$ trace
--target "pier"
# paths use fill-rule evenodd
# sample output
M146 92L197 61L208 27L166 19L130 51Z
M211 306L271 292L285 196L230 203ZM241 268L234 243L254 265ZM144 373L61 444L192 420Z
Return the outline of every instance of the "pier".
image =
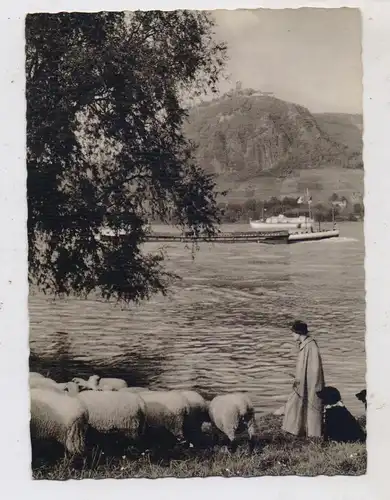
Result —
M204 242L217 243L264 243L268 244L283 243L287 243L289 235L288 231L267 232L254 231L246 232L222 232L210 237L202 236L198 238L193 238L189 235L160 232L160 233L155 232L149 233L146 237L146 242L164 242L168 243L172 242L183 243ZM129 236L125 234L120 234L118 235L105 233L101 235L101 239L125 239Z

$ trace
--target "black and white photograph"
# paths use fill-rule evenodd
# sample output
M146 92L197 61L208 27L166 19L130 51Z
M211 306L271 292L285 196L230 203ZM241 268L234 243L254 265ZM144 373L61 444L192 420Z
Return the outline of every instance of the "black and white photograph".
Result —
M248 10L173 10L28 13L25 18L26 134L30 415L31 475L36 480L290 476L360 476L366 474L366 412L371 400L366 386L365 299L362 20L359 8L258 9Z

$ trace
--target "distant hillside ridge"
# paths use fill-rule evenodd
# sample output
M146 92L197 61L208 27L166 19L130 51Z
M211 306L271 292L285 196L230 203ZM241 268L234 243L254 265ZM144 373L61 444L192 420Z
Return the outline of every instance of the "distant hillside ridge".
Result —
M197 161L207 172L216 174L218 186L232 190L247 189L249 185L256 192L258 187L261 195L265 189L269 195L277 195L281 188L283 180L293 179L307 171L310 178L315 178L315 189L321 191L322 179L321 170L362 170L363 166L362 160L361 129L359 131L359 115L344 115L335 113L313 114L303 106L287 102L252 89L230 91L222 96L196 106L190 109L188 120L184 125L185 135L197 144ZM362 174L353 175L353 181L348 190L362 192L363 187L357 179L362 179ZM337 192L337 185L325 188Z
M316 168L322 166L331 165L346 168L362 168L361 162L353 155L349 146L334 139L341 138L341 134L330 135L327 119L320 120L324 126L320 127L315 116L302 106L284 101L251 89L246 89L241 91L232 91L217 99L198 105L191 110L185 129L186 134L199 145L197 156L200 163L206 170L221 174L236 174L238 178L273 172L287 175L294 169Z
M319 127L331 137L335 141L347 146L350 153L360 155L360 160L362 156L363 144L363 119L362 115L356 114L330 113L313 114Z

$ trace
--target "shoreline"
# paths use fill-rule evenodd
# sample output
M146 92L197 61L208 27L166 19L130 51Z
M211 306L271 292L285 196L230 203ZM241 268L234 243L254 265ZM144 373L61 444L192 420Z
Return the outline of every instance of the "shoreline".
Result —
M180 478L221 476L226 477L249 477L299 475L311 476L324 475L330 476L337 475L359 476L366 474L367 458L366 445L361 443L325 443L321 441L305 438L298 438L285 434L281 429L282 417L268 414L257 419L258 427L258 445L252 454L248 453L244 440L240 444L238 450L234 453L225 452L223 442L219 442L206 449L173 450L170 455L158 456L151 453L137 454L129 450L119 457L107 456L97 449L93 450L90 464L85 460L78 468L74 468L68 459L63 459L52 465L44 465L33 469L33 478L37 480L97 479L110 478L114 479L174 477Z

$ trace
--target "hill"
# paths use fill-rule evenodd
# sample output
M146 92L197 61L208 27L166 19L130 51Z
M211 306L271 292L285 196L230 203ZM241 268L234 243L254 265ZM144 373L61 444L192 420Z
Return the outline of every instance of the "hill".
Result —
M228 199L240 202L252 197L263 199L272 196L293 196L301 194L306 188L310 189L317 201L325 201L334 191L347 197L354 192L363 192L363 176L361 150L361 133L359 129L359 118L354 115L339 115L335 114L313 115L305 108L250 89L232 91L219 98L201 104L191 109L185 128L186 135L198 144L197 159L207 172L216 174L219 188L229 190Z
M325 113L321 114L313 114L319 127L333 140L342 144L346 145L350 152L356 152L361 154L363 146L362 136L363 128L363 122L362 115L353 114L331 113Z

